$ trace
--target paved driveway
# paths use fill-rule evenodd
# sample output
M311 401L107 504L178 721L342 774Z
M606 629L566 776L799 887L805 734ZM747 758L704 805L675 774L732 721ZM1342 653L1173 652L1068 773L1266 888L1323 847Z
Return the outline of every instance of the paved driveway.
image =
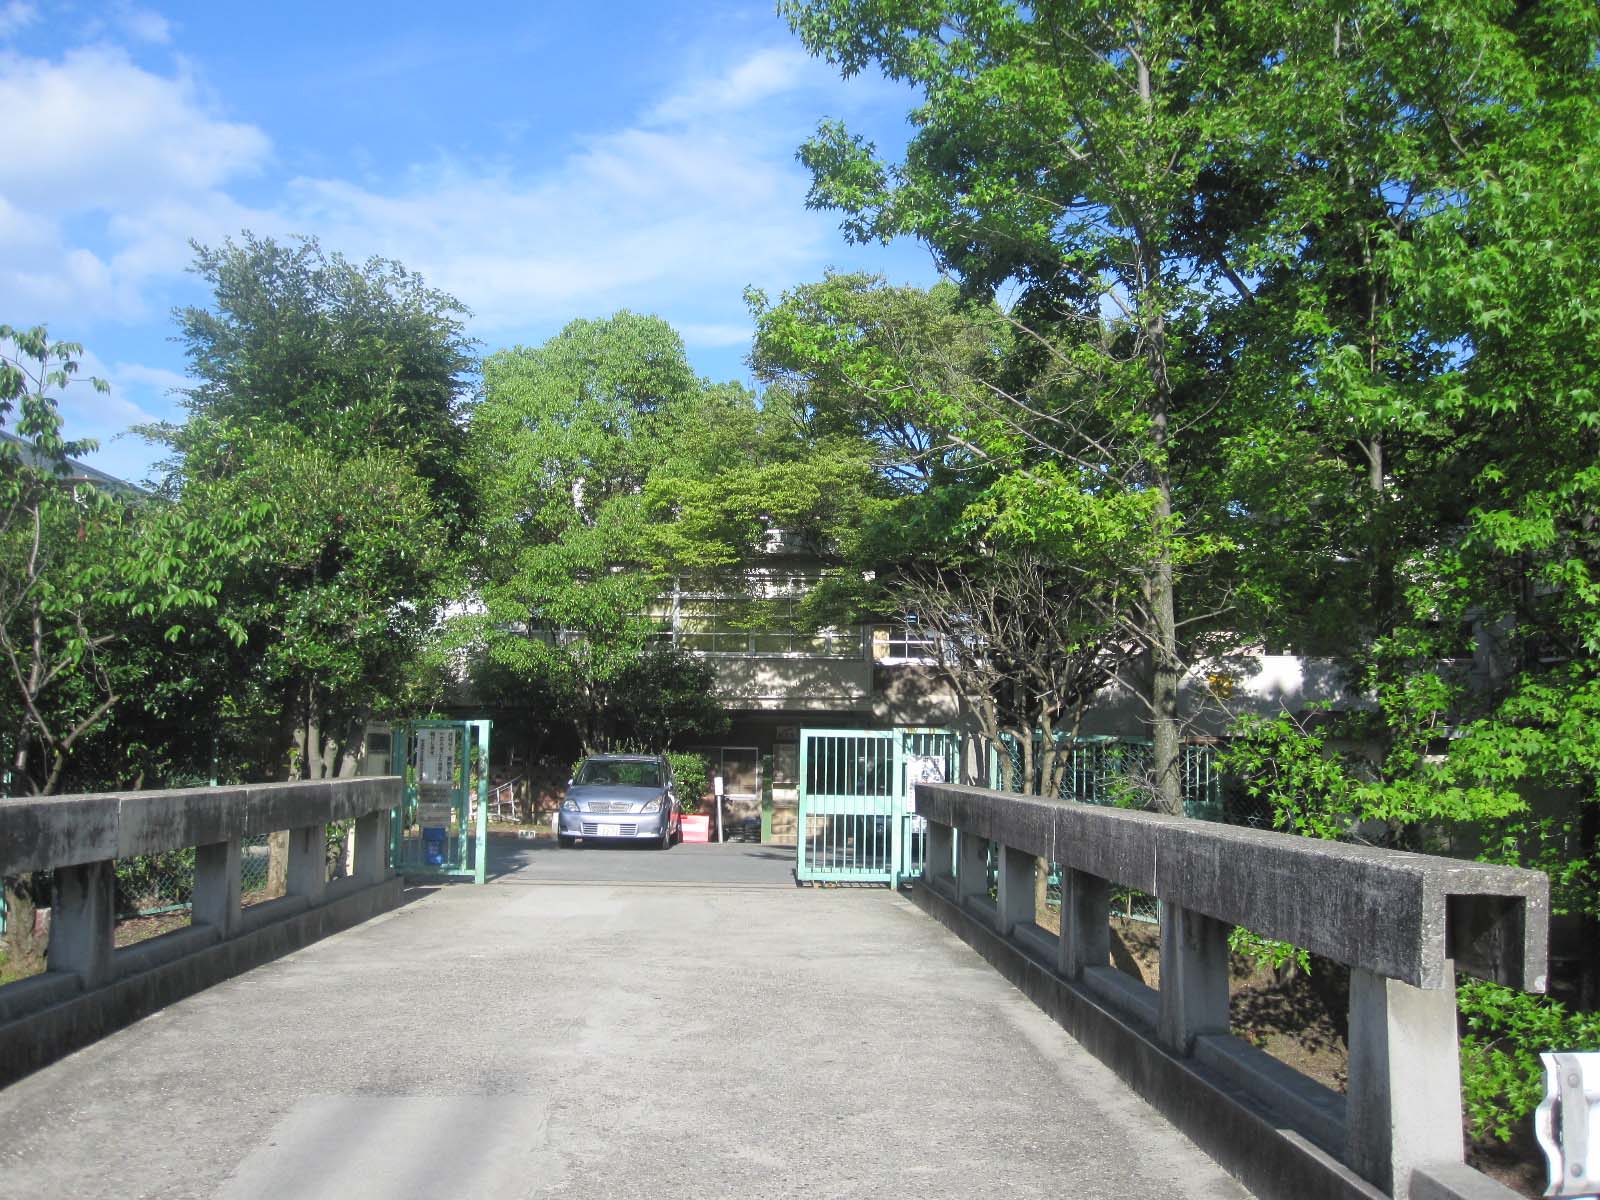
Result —
M612 858L530 850L522 867L491 886L414 889L405 907L176 1004L0 1092L0 1192L8 1197L443 1198L977 1197L1230 1198L1246 1194L946 930L888 891L743 886L538 883L537 872L611 869ZM778 865L728 850L670 853L659 861L753 877Z
M696 885L794 887L795 848L768 844L678 844L665 851L646 846L598 846L585 844L562 850L552 838L520 839L514 834L491 834L488 856L488 873L497 878L512 878L520 882L603 883L650 883Z

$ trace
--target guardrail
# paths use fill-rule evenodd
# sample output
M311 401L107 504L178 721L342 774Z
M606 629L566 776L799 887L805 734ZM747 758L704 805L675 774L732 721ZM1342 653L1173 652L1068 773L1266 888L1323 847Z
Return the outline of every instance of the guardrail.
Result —
M1539 872L1323 841L1183 818L949 785L919 784L915 808L928 822L925 884L912 897L971 943L1177 1125L1259 1194L1289 1196L1510 1197L1516 1194L1464 1166L1455 991L1457 970L1532 991L1544 991L1549 881ZM1236 924L1350 967L1348 1089L1342 1097L1229 1034L1229 937ZM1160 988L1152 989L1109 966L1109 891L1113 885L1149 892L1161 901ZM1063 878L1059 936L1034 922L1035 859L1061 864ZM999 887L990 898L989 843L994 843Z
M42 975L0 986L0 1084L10 1081L162 1005L398 904L401 882L389 869L388 816L402 796L399 776L320 781L0 800L0 877L50 870L54 878L47 969ZM195 880L190 926L123 949L114 948L116 859L195 847ZM285 896L246 908L241 905L241 839L285 830L289 832ZM327 879L326 825L355 820L354 874L330 883Z

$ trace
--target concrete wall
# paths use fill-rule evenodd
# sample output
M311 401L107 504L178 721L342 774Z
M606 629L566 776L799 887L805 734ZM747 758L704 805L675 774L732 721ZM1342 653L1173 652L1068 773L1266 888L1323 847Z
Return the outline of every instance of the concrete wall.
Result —
M705 660L714 672L717 694L730 709L747 711L866 712L871 708L872 668L864 656L858 659L747 656L708 656Z

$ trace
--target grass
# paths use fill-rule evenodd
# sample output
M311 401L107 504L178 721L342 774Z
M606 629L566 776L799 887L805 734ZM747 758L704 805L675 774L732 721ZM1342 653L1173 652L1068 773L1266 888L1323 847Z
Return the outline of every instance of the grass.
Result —
M33 955L22 957L13 957L5 948L0 948L0 986L25 979L43 972L45 968L43 957L39 955Z

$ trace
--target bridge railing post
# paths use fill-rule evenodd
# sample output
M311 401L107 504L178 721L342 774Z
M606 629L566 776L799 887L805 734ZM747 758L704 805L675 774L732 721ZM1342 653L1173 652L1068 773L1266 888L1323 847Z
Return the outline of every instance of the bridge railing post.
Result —
M1062 867L1060 933L1057 949L1057 969L1068 980L1078 980L1086 968L1106 966L1110 960L1109 883L1102 878L1076 869Z
M1034 874L1035 856L1009 846L999 846L997 930L1002 937L1010 937L1018 927L1033 922L1036 916L1034 905Z
M364 884L380 883L389 873L388 849L389 845L389 814L387 810L368 812L357 819L354 832L354 875Z
M327 875L326 824L312 824L291 829L286 882L286 895L304 897L313 905L320 901L326 888Z
M931 885L949 890L954 888L953 865L953 830L950 825L930 820L926 823L926 840L924 874Z
M223 938L232 937L241 926L242 855L240 838L234 837L225 841L196 846L195 882L191 914L193 924L215 928Z
M956 882L958 901L964 906L970 901L988 896L988 840L958 827L955 833L957 849L956 872Z
M1192 1053L1196 1037L1229 1032L1229 925L1198 912L1164 902L1161 906L1159 962L1160 966L1160 1037L1168 1049L1185 1056Z
M1460 1110L1460 1073L1454 976L1447 972L1444 987L1418 988L1360 967L1352 967L1350 981L1346 1159L1352 1169L1394 1196L1409 1195L1413 1170L1424 1165L1462 1162L1464 1147Z
M100 860L54 869L50 933L47 951L48 969L77 975L85 991L111 981L114 972L115 874L113 860Z

